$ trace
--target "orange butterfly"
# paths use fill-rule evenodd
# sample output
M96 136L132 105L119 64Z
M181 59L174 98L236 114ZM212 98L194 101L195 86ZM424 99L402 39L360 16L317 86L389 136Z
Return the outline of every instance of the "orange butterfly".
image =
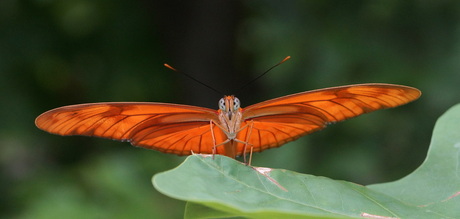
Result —
M280 146L295 139L326 127L326 125L381 109L399 106L419 98L421 92L415 88L398 85L376 83L341 86L298 93L258 103L244 108L240 108L240 100L233 96L226 96L220 100L218 110L186 105L162 103L134 102L116 102L83 104L60 107L46 112L37 117L35 124L41 129L51 133L62 135L77 135L94 136L124 141L128 141L133 145L179 155L188 155L192 153L219 154L234 158L238 156Z

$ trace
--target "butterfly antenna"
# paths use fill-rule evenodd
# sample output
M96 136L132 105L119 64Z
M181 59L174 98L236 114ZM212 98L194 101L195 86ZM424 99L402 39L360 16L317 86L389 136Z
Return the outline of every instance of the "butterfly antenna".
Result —
M248 86L249 85L263 76L276 67L283 63L291 58L292 57L288 56L283 59L283 60L271 67L267 70L257 77L244 84L245 85L241 86L239 90L241 90Z
M196 82L197 82L202 85L222 95L223 95L223 93L216 89L202 82L195 78L190 75L180 71L174 68L168 64L165 63L164 66L174 71L182 74Z

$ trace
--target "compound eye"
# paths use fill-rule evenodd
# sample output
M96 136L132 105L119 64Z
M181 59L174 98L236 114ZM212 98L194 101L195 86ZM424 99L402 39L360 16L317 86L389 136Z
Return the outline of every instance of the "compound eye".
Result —
M219 101L219 109L224 110L225 110L226 106L225 108L225 102L224 98L221 98Z
M234 100L234 110L238 110L240 107L240 100L239 99L235 97Z

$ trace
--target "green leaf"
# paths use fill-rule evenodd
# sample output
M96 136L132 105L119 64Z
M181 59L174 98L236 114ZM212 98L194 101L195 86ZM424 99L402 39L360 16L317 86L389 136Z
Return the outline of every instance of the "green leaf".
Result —
M418 206L423 210L440 215L437 217L454 218L460 218L460 103L446 112L436 123L427 157L421 166L411 174L399 180L393 182L373 185L367 187L391 196L403 202Z
M365 217L372 218L383 216L390 218L460 218L460 166L460 104L447 111L437 122L427 158L423 164L415 171L402 179L395 182L365 186L343 181L278 169L265 169L266 172L259 171L255 168L247 166L235 160L222 156L193 155L188 157L181 165L174 169L155 175L152 180L156 189L166 195L181 200L188 201L185 218L208 218L241 217L264 218L361 218Z

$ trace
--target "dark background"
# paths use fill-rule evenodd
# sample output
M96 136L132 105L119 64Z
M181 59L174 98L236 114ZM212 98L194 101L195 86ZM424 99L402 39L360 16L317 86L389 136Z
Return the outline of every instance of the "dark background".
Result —
M55 136L39 130L34 126L34 118L48 109L71 104L110 101L148 101L178 103L217 108L217 102L221 95L163 66L165 62L228 94L236 94L245 106L265 100L297 92L339 85L373 82L402 84L419 88L424 93L418 101L402 107L373 113L335 125L282 147L255 154L253 165L286 169L364 184L392 181L407 175L423 162L429 145L432 129L437 118L450 107L459 102L460 68L460 1L387 1L217 1L213 0L185 1L72 0L1 0L0 5L0 97L1 104L0 147L0 208L1 216L20 218L64 218L70 215L77 218L182 218L184 203L162 195L153 188L150 181L153 174L176 167L185 158L133 147L128 144L97 138ZM289 55L293 58L243 90L239 87Z

